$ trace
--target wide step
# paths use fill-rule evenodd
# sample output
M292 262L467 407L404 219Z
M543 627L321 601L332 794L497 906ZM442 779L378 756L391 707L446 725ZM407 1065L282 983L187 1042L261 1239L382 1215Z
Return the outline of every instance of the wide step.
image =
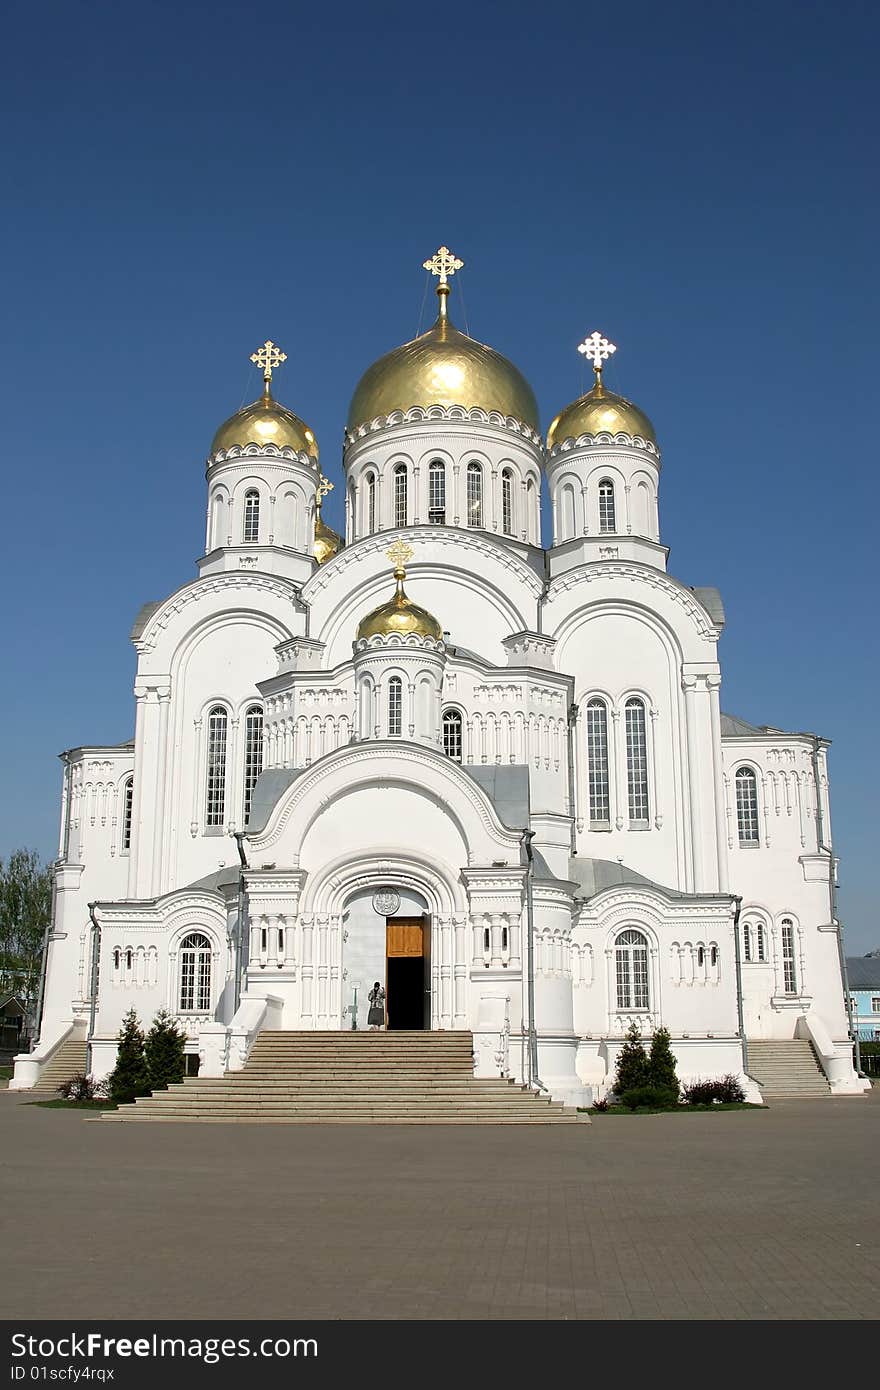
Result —
M828 1098L832 1093L809 1041L804 1039L788 1040L754 1040L748 1042L749 1071L760 1087L765 1098Z

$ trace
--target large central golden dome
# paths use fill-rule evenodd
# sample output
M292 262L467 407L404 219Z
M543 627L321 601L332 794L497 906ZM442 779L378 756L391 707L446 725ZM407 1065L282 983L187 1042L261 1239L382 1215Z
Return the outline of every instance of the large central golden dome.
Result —
M456 329L446 315L444 296L439 317L431 329L379 359L367 369L356 388L348 414L348 427L352 429L397 411L405 412L414 406L475 407L513 417L538 430L538 410L535 395L521 372L504 356Z

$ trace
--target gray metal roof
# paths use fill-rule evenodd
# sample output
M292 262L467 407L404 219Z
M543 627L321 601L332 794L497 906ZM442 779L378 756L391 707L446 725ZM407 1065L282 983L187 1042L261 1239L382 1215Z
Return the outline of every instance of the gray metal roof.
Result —
M234 866L222 869L189 884L185 885L186 889L219 893L223 887L237 884L239 876L239 868Z
M272 768L263 771L258 777L253 790L247 826L247 835L261 832L267 825L273 810L283 793L301 773L304 769L284 768Z
M718 589L713 586L699 586L692 587L691 591L702 605L714 623L719 626L724 626L726 621L722 598Z
M569 861L569 877L582 890L579 896L587 899L610 887L623 886L647 886L673 900L687 901L711 898L729 901L730 894L691 894L667 887L616 861L576 856L572 856Z
M861 957L847 957L846 961L848 981L851 989L880 989L880 951Z
M529 788L529 771L525 765L464 765L463 770L477 783L490 799L502 823L510 829L526 829L529 825L530 811Z
M755 726L735 716L721 712L721 737L733 737L753 735L760 735L766 732L766 728Z

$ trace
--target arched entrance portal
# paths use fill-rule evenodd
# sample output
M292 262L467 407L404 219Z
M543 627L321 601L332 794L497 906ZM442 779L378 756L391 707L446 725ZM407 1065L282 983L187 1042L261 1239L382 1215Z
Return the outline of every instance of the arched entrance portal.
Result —
M385 990L386 1025L389 1030L418 1030L431 1028L431 917L426 899L412 888L391 887L360 889L347 898L343 908L342 963L343 1026L359 1030L367 1029L368 995L377 981Z

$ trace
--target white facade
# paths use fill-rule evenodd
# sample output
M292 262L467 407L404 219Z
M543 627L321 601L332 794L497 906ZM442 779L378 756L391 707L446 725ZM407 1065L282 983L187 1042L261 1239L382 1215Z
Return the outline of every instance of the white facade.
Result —
M360 1026L366 1023L365 992L386 968L384 915L423 921L425 1027L474 1030L477 1071L523 1076L531 992L539 1079L556 1097L582 1104L608 1086L627 1025L669 1028L683 1078L743 1072L743 1038L811 1037L835 1091L860 1088L852 1070L833 909L826 741L750 726L721 714L718 644L725 618L716 590L692 590L667 573L658 513L659 449L640 435L584 435L545 447L534 428L496 410L425 403L348 429L344 451L347 545L320 567L312 556L318 462L310 453L252 442L208 459L207 545L197 578L136 618L135 739L120 748L77 748L63 755L62 827L41 1036L34 1055L18 1060L14 1085L30 1086L60 1040L91 1030L93 1071L110 1071L121 1017L133 1005L145 1024L163 1006L181 1019L207 1073L241 1065L260 1028L350 1028L358 986ZM401 538L413 547L406 593L439 621L444 638L357 639L358 622L392 593L387 548ZM544 553L539 544L542 473L548 481L554 545ZM92 949L97 941L98 993L92 1000Z

